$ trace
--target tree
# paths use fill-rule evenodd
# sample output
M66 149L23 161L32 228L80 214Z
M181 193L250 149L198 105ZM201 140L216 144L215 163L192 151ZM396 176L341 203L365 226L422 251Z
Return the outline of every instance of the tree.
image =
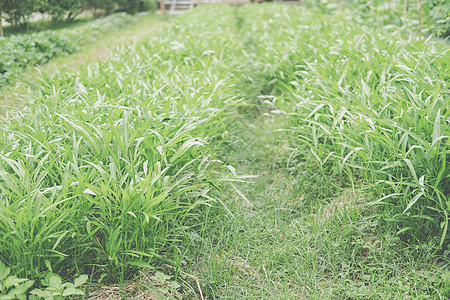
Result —
M106 15L118 10L121 11L125 11L131 14L137 13L139 11L148 11L148 10L152 11L156 9L156 2L153 0L87 0L87 6L91 8L98 9L103 9L106 11Z
M37 11L37 8L42 4L42 0L19 0L21 1L13 0L0 0L1 7L2 13L5 17L6 21L14 25L24 25L28 22L29 18L33 12Z
M0 2L0 36L2 37L4 36L3 27L3 19L2 21L3 15L3 10L2 8L3 4L4 3Z
M89 8L100 9L104 9L106 12L106 14L110 14L114 12L116 9L118 5L117 4L118 1L116 0L87 0L87 5Z
M40 12L45 13L49 13L52 17L53 20L59 20L63 18L67 13L67 19L72 20L78 15L86 8L87 0L45 0L42 4L40 8Z

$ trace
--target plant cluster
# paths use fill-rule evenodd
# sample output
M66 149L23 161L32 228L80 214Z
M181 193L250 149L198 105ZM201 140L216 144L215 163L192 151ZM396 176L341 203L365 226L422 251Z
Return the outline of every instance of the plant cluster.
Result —
M319 0L304 0L305 6L318 8L324 12L330 12L339 11L340 8L344 7L352 10L353 14L358 15L371 21L377 23L384 25L390 24L401 25L407 28L412 28L416 33L420 26L424 33L433 35L444 38L448 37L450 33L450 2L443 0L418 0L414 1L394 0L385 1L383 0L349 0L345 1L333 0L317 1Z
M245 29L248 34L252 65L259 71L262 91L266 94L278 96L274 106L288 116L288 125L285 129L291 134L294 161L308 161L336 188L357 186L373 195L375 204L382 205L381 224L399 231L406 240L425 241L431 238L440 245L448 245L450 236L448 228L450 205L447 197L450 193L449 144L449 99L448 48L442 43L405 36L400 27L389 25L378 27L367 26L364 19L337 12L325 18L309 10L291 10L281 6L274 10L248 8L245 12L252 21Z
M433 34L440 37L447 38L450 36L450 2L443 0L426 0L425 5L426 17L425 24Z
M119 50L106 62L89 65L76 74L57 73L52 76L44 75L31 91L24 109L6 117L0 124L0 259L8 264L15 274L33 279L46 269L44 259L49 259L54 271L59 274L92 273L97 279L106 275L109 280L123 280L132 275L136 266L147 266L165 251L170 250L182 231L203 222L205 210L216 202L215 196L226 181L240 180L232 167L228 168L218 161L214 149L226 138L224 125L232 108L241 102L234 89L240 59L232 49L241 49L228 20L220 17L223 9L231 11L227 6L204 11L199 21L196 14L178 20L162 35ZM214 30L218 35L209 35Z
M87 282L88 276L84 275L77 277L73 283L68 282L63 283L60 276L51 272L46 273L41 281L43 289L35 288L30 292L30 296L27 298L27 293L34 283L34 281L23 278L19 278L14 275L10 275L11 269L0 262L0 299L3 300L26 299L62 299L72 296L79 295L84 296L84 292L78 287L80 287Z
M88 65L73 73L44 74L28 92L25 109L8 114L0 124L0 260L6 262L16 276L35 279L51 265L54 272L63 277L79 274L93 274L92 280L121 282L134 276L137 267L149 267L158 261L180 255L181 241L189 240L188 248L200 245L213 215L229 219L228 228L235 228L225 200L235 193L248 200L234 183L244 181L235 168L222 162L223 152L234 147L236 116L257 110L280 121L286 142L267 152L262 142L255 147L254 160L270 160L269 155L256 158L261 152L275 156L280 148L288 148L289 155L273 159L273 164L288 165L290 173L282 176L300 179L287 185L299 207L288 208L277 192L268 195L284 207L271 207L267 216L283 217L286 224L309 202L322 202L345 190L351 190L337 215L327 211L311 213L308 229L291 224L292 232L277 233L277 223L242 232L258 232L267 239L259 246L275 253L262 267L267 278L266 269L301 258L306 262L304 273L313 269L329 275L343 270L345 279L362 282L367 274L362 262L354 273L350 263L361 256L363 262L369 261L362 235L364 230L383 235L382 241L418 243L445 251L449 240L449 125L448 46L438 41L424 40L405 35L402 27L390 25L375 26L372 21L344 10L329 13L320 10L265 4L235 8L224 6L203 6L173 20L163 33L129 46L123 46L106 61ZM372 264L386 264L391 255L375 243L370 252L382 253L384 260ZM226 246L228 237L236 237L221 224L213 224L225 236L221 242ZM227 253L221 253L218 262L208 260L207 267L226 263ZM223 274L211 271L211 285L218 283ZM235 269L258 273L243 264L236 265ZM301 286L317 284L316 274ZM290 241L284 249L277 249L279 240ZM294 242L302 233L305 238L301 247ZM309 195L304 204L299 194L306 190ZM317 235L320 229L333 230L332 234ZM368 270L375 277L386 268ZM340 252L345 262L334 263ZM356 205L364 205L364 219ZM439 279L435 289L441 289L444 280ZM249 203L248 216L256 217ZM396 271L389 270L387 276L393 279ZM413 285L405 280L404 290ZM424 283L427 296L432 290ZM329 221L333 227L320 226ZM366 195L355 200L358 193Z
M8 38L0 38L0 87L14 82L16 78L27 66L40 65L46 63L54 57L65 56L78 50L79 46L94 41L95 38L109 31L122 27L135 21L134 17L122 13L118 13L101 19L95 20L79 28L55 31L48 30L31 34L15 35Z

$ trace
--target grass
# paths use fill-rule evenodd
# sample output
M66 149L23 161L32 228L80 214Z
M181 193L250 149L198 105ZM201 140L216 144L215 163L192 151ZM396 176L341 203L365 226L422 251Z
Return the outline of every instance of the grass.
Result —
M84 25L76 28L57 30L47 30L39 32L20 35L14 35L8 38L4 38L0 39L0 43L2 47L0 54L2 58L0 66L0 81L1 86L10 85L16 81L26 67L45 64L51 59L55 57L68 55L75 52L84 44L92 43L100 36L132 23L136 22L137 19L124 13L119 13L95 20Z
M132 44L140 39L144 39L153 35L160 34L162 27L167 23L168 19L166 16L150 14L148 15L141 15L135 16L136 20L136 23L130 25L110 32L106 35L96 39L95 44L90 44L84 45L82 51L75 53L69 57L58 57L51 61L51 63L43 67L45 72L51 72L62 69L66 69L72 71L76 71L78 67L95 62L98 60L102 61L106 59L110 56L110 52L113 51L121 45L126 44Z
M233 75L228 73L228 67L235 65L235 58L230 55L218 64L214 56L205 54L207 50L216 51L234 43L226 34L228 28L224 22L222 46L214 39L203 39L204 46L194 48L194 41L172 51L165 51L172 40L185 34L177 32L185 27L175 23L165 38L155 37L130 46L123 46L107 61L88 65L77 73L69 74L60 71L49 76L43 73L40 80L32 83L24 109L6 116L2 123L1 154L2 203L1 214L2 247L0 255L17 276L37 278L51 266L53 272L66 276L90 273L94 281L103 280L122 283L132 277L137 267L147 266L179 240L180 229L196 225L196 219L205 208L217 202L217 193L228 180L240 180L215 158L215 148L224 137L224 124L229 114L227 106L239 105L239 100L232 93ZM214 15L204 19L202 28L206 28ZM202 66L205 72L197 72Z
M289 40L277 39L277 34L270 36L264 31L253 30L249 35L254 39L264 35L265 41L256 45L255 52L270 49L271 55L258 60L269 70L261 73L272 77L265 89L281 98L275 107L292 116L286 128L292 135L291 147L296 149L292 155L293 160L315 160L318 168L337 187L353 187L362 184L381 202L385 203L383 221L402 232L405 239L426 240L433 235L441 247L450 237L447 233L449 206L445 203L449 189L447 164L448 158L448 87L446 63L448 59L448 50L445 44L402 37L402 28L391 28L389 34L367 27L338 13L322 23L316 22L312 13L304 12L301 18L285 9L271 22L283 36L291 36ZM296 35L292 29L298 26L306 26L309 30ZM262 24L251 28L263 28L269 24L264 18L257 18ZM348 37L342 32L349 32Z
M41 20L36 22L28 23L26 27L14 26L4 26L4 34L6 38L12 35L23 34L28 34L41 31L48 30L54 30L74 28L84 25L94 19L91 17L82 17L84 18L79 18L70 21L66 20L54 21Z
M393 299L445 299L449 292L445 289L448 263L435 256L432 243L416 246L405 243L393 232L381 232L371 206L366 204L368 197L360 189L336 191L329 188L329 183L305 162L294 173L286 168L283 162L289 154L284 145L288 139L284 133L275 133L286 124L285 118L258 116L257 120L245 118L240 122L240 138L245 142L228 149L226 156L245 173L258 176L252 184L239 186L252 205L234 196L228 196L229 206L234 216L217 217L213 224L204 229L205 233L199 242L197 237L188 240L189 249L196 249L184 259L188 262L183 267L203 278L208 297L220 299L337 299L371 299L377 297Z
M160 31L163 26L168 20L166 16L152 15L141 15L135 17L136 22L103 35L101 35L95 39L95 43L86 43L76 52L69 56L55 57L49 63L36 67L37 66L28 67L20 76L20 80L16 85L4 87L0 97L0 102L5 108L23 106L23 100L29 87L30 83L34 82L35 78L41 78L40 73L43 72L51 74L58 71L67 72L76 72L80 67L99 60L103 61L109 57L111 52L115 50L122 45L131 44L139 39L150 37Z
M234 8L226 6L200 7L172 20L161 31L147 36L148 31L138 24L137 42L121 46L102 61L81 60L85 65L72 70L70 59L62 61L69 68L40 73L29 85L22 110L10 111L1 123L0 148L0 238L0 259L8 265L13 275L39 281L56 273L69 282L81 274L90 275L85 296L136 298L200 298L200 290L208 299L371 299L376 297L398 299L447 299L450 293L448 247L445 229L447 178L446 157L448 150L448 90L445 67L446 44L405 37L401 27L387 25L379 30L369 20L356 17L344 9L332 14L315 10L272 4ZM165 19L147 19L150 24L160 25ZM379 173L378 164L389 166ZM116 44L106 38L105 46ZM419 212L422 224L415 223ZM429 136L420 137L420 130Z

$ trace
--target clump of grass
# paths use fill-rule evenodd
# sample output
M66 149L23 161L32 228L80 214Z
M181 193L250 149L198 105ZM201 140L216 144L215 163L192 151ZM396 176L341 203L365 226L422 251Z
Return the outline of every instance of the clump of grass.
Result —
M229 179L238 180L215 156L215 147L226 139L224 122L231 116L227 106L239 105L240 98L234 94L234 72L238 72L236 58L231 50L224 55L225 45L234 45L233 28L229 28L224 18L219 23L223 32L220 40L203 32L223 12L218 8L202 12L205 18L194 26L189 23L196 15L174 22L163 36L122 48L105 63L92 64L73 74L58 72L51 76L44 74L31 90L24 109L8 115L1 121L0 152L0 233L1 239L0 258L10 266L14 273L23 277L36 278L51 265L54 271L62 275L89 273L97 279L106 275L110 281L121 281L133 275L134 268L148 266L177 242L182 228L194 226L200 221L196 219L207 206L215 205L222 186ZM189 40L184 39L187 32L195 37ZM224 8L229 15L232 11L228 8Z
M388 25L378 28L371 27L362 19L350 19L344 11L325 16L309 10L274 7L270 13L264 9L246 11L254 22L248 25L248 37L261 41L252 45L255 54L251 57L259 66L267 80L264 89L278 97L274 107L290 115L290 122L286 128L292 137L291 147L295 148L292 156L296 161L308 160L336 187L363 185L374 197L374 204L382 205L381 218L388 227L394 228L407 240L424 241L430 238L441 246L448 245L449 233L448 228L449 216L448 195L450 191L448 163L449 151L449 93L447 64L449 47L442 43L405 36L399 27Z
M286 157L292 152L285 146L289 132L276 130L286 125L287 120L283 116L265 114L257 118L242 116L236 122L239 128L236 133L242 142L229 146L222 157L244 172L255 175L251 184L238 184L239 189L248 197L251 204L239 200L232 194L224 194L234 218L215 210L209 211L209 218L213 220L212 224L204 224L200 235L184 234L186 252L178 253L174 260L180 264L179 268L197 274L207 297L214 298L308 299L369 298L374 297L402 299L429 298L445 299L448 262L444 256L436 255L433 242L414 245L409 244L393 232L385 232L379 228L374 208L365 204L372 197L357 187L344 190L333 188L309 161L298 162L295 171L285 166Z

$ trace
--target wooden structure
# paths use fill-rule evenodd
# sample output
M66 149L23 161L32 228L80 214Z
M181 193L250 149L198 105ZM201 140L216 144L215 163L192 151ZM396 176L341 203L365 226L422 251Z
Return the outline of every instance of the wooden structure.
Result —
M190 9L198 5L204 4L219 3L224 3L232 5L242 5L247 4L253 2L259 3L260 2L282 2L288 4L298 4L301 2L298 0L160 0L159 5L161 14L165 14L169 11L169 14L173 14L177 11Z
M178 10L184 10L192 8L196 5L197 0L161 0L160 5L161 14L165 14L167 10L171 14Z

